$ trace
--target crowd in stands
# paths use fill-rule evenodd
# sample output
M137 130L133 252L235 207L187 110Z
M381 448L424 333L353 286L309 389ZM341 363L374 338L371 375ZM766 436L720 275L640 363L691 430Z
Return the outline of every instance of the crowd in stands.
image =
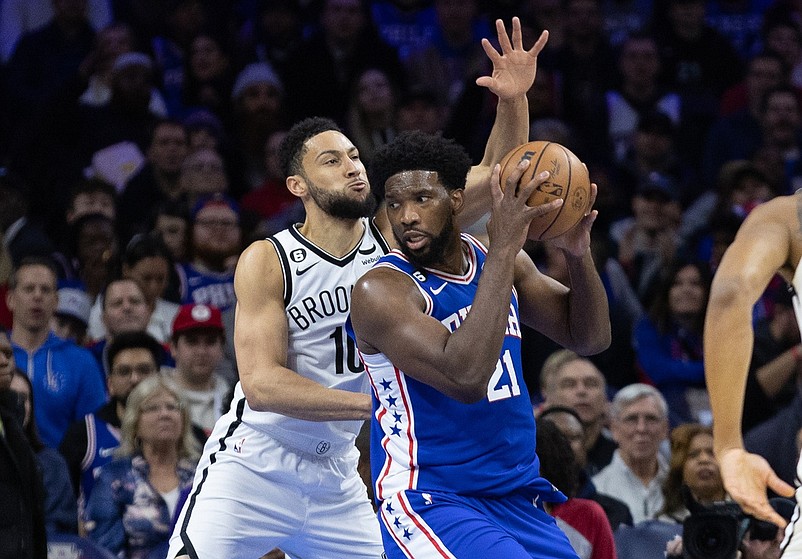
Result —
M584 160L600 190L591 248L609 299L613 344L599 355L582 358L524 327L524 371L538 422L554 424L537 437L544 469L559 477L570 500L553 511L583 558L639 557L637 543L658 540L661 553L688 513L680 488L686 485L700 503L726 498L712 450L710 405L705 387L702 336L711 276L742 220L757 204L802 188L802 7L788 0L168 0L0 0L0 318L17 370L9 390L20 394L20 428L46 481L41 496L31 485L22 499L36 499L48 534L80 534L118 557L145 559L162 552L201 445L225 407L238 376L233 347L234 268L247 244L304 220L303 204L286 189L276 154L289 126L307 116L331 117L343 128L370 169L371 154L402 131L415 129L455 138L478 162L493 122L496 100L474 80L489 71L480 38L494 39L494 20L521 17L525 46L550 31L529 96L530 138L562 143ZM755 307L756 338L743 421L746 447L765 456L781 477L793 484L797 451L802 445L802 342L785 284L777 277ZM541 271L560 281L567 272L560 252L530 241L525 248ZM570 447L571 467L547 462L549 451L564 457ZM3 411L1 426L14 414Z

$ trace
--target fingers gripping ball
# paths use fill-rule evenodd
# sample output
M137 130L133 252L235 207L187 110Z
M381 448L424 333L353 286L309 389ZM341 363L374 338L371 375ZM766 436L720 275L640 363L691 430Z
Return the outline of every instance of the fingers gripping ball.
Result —
M504 190L508 178L522 159L530 159L530 164L520 179L520 184L525 184L544 171L549 171L550 175L548 179L537 187L528 200L528 205L534 206L550 202L560 197L565 201L559 209L533 219L527 237L534 240L547 240L561 235L576 225L588 211L591 191L588 171L585 165L568 149L557 143L545 141L531 141L512 150L501 160L500 185Z

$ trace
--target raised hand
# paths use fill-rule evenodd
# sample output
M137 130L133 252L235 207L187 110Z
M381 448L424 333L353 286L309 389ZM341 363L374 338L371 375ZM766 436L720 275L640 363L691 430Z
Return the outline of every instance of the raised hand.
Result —
M537 57L544 47L548 39L548 31L544 30L532 48L526 50L523 46L520 20L515 16L512 20L512 37L510 38L501 19L496 20L496 26L501 53L496 50L489 40L482 38L482 45L493 65L492 75L477 78L476 84L489 89L501 99L509 100L525 94L531 87L535 79L537 66Z

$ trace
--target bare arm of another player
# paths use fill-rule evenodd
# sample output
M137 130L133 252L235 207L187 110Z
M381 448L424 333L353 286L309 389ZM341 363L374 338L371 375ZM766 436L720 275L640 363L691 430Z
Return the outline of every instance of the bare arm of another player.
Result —
M258 411L270 411L297 418L314 421L369 419L371 406L370 397L365 394L327 388L286 367L288 336L288 328L283 299L283 279L278 258L272 245L266 241L258 241L247 248L240 257L235 274L235 289L238 301L235 318L234 340L242 387L251 408Z
M521 317L522 322L542 333L559 344L581 355L592 355L605 350L611 342L611 330L606 292L592 259L590 248L590 233L598 212L592 209L597 193L597 186L591 183L591 196L588 214L573 228L550 242L563 251L569 275L570 287L565 286L553 279L539 272L527 254L520 255L516 264L516 287L518 291Z
M507 187L503 196L498 186L498 168L494 172L494 216L487 228L493 241L486 259L470 311L456 330L452 333L439 321L425 313L425 300L411 279L397 271L385 268L373 268L356 283L352 298L351 318L360 350L366 353L382 352L403 372L466 404L478 401L487 396L487 385L498 361L509 317L515 259L522 246L532 217L560 207L562 200L534 208L527 206L525 201L539 181L531 181L515 194L515 186Z
M794 490L778 478L763 457L745 452L741 432L741 421L746 381L754 340L752 321L752 309L775 273L785 266L789 259L790 236L788 226L778 221L778 215L796 220L795 208L781 207L796 200L784 198L763 204L754 210L742 225L734 241L727 250L715 274L705 320L704 343L704 356L706 380L712 408L715 449L721 468L722 476L726 490L748 513L782 526L787 523L769 505L766 495L767 486L781 495L790 496Z

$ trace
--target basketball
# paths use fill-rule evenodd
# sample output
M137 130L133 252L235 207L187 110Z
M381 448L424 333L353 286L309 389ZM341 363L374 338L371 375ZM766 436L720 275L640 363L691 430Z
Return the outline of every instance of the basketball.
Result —
M563 198L564 204L556 210L533 219L528 232L528 238L534 240L547 240L559 236L574 227L588 211L591 191L588 171L585 165L569 150L560 144L546 141L531 141L512 150L501 160L500 185L503 191L506 185L506 180L522 159L530 159L530 165L524 172L519 184L525 184L543 171L549 171L550 175L548 179L537 187L527 201L528 205L535 206L553 201L557 198Z

